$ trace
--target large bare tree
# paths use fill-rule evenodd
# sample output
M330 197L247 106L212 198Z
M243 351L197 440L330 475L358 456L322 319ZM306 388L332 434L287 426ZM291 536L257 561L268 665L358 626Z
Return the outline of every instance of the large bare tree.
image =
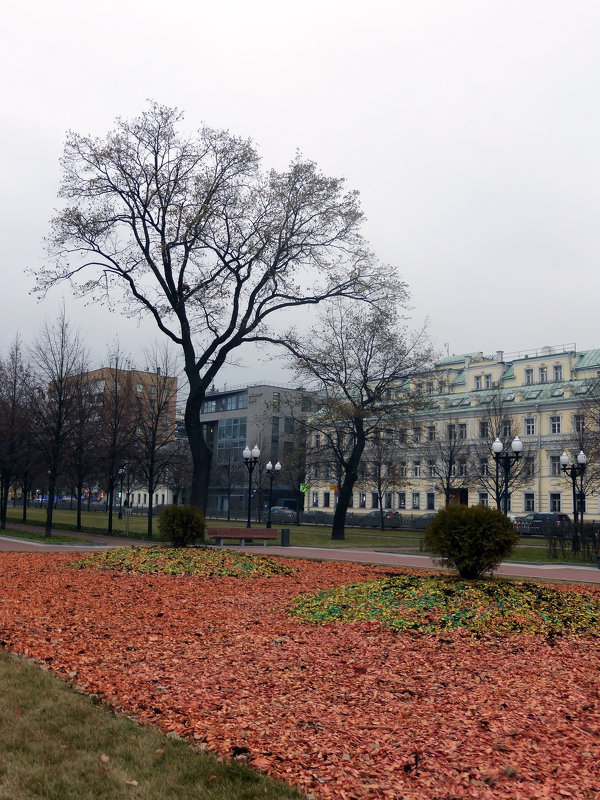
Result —
M411 389L411 380L431 364L431 349L422 331L412 335L398 322L391 299L384 312L372 306L369 310L339 302L330 304L321 316L321 324L302 337L289 336L288 347L293 357L296 371L307 387L317 389L321 399L321 408L313 415L309 424L313 432L313 452L315 435L320 437L320 444L327 452L326 460L334 462L334 472L340 475L338 499L332 525L332 539L343 539L346 518L365 449L383 427L394 427L423 402L423 398ZM398 304L407 300L405 293L397 298Z
M76 293L117 303L134 314L147 311L161 331L181 348L189 389L184 419L193 460L191 502L205 508L212 455L203 435L200 413L206 390L234 350L257 339L278 342L281 337L267 326L295 307L313 305L332 297L380 300L394 294L395 271L378 263L361 236L362 215L356 192L345 191L343 180L322 175L314 163L297 156L286 171L260 171L258 154L251 142L205 127L192 137L179 132L180 111L152 103L147 111L131 121L117 119L116 129L101 139L69 132L62 161L63 178L60 194L67 204L54 218L48 244L51 260L38 274L37 288L42 294L58 282L70 281Z
M46 538L51 536L54 501L58 478L63 473L70 454L75 429L78 423L79 398L81 397L83 377L87 370L87 352L78 334L71 331L63 310L53 325L46 324L31 348L31 362L38 384L33 395L33 429L36 443L40 456L48 471L48 500L45 531Z

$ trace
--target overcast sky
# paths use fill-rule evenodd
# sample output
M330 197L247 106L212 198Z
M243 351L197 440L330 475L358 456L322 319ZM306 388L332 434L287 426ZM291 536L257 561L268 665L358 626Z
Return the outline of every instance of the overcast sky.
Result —
M136 117L151 99L185 110L185 125L191 130L203 123L255 140L266 167L283 168L299 149L327 174L346 177L348 186L359 190L367 220L365 232L379 258L395 266L412 291L412 325L429 319L431 337L442 353L513 351L573 342L581 349L600 346L598 319L600 220L600 5L597 1L515 0L369 0L308 0L295 4L272 0L169 1L109 0L102 2L5 0L0 36L3 82L0 139L2 157L0 351L5 354L17 331L30 342L45 319L52 320L64 295L68 314L100 358L116 333L138 362L143 342L157 338L153 328L71 299L66 286L39 303L28 295L33 281L23 272L42 263L49 219L58 205L59 166L66 130L104 136L117 116ZM280 367L267 359L258 363L248 355L246 365L223 375L232 383L277 378Z

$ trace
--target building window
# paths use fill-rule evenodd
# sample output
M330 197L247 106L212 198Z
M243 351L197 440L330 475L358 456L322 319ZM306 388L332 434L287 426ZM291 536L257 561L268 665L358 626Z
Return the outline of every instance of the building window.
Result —
M560 456L550 456L550 470L551 476L561 476L561 471Z
M428 381L426 385L426 387L427 395L430 396L434 394L434 386L433 381Z
M413 492L412 495L412 509L415 510L419 510L420 508L420 492Z
M548 379L548 374L547 367L542 365L539 369L539 382L542 383L546 383Z
M553 368L553 378L554 382L562 381L562 366L560 365L554 365Z
M279 411L280 409L280 393L278 392L273 392L272 399L272 407L273 411Z
M397 496L398 502L398 509L405 509L406 507L406 493L404 492L398 492Z
M361 508L366 508L366 493L364 492L359 492L358 495L359 503L358 507Z
M324 492L323 497L323 507L328 508L330 507L330 492Z
M141 393L143 390L143 386L141 383L137 383L136 386L136 391L137 393Z
M301 412L310 412L312 409L312 399L310 395L303 395L301 399Z
M481 390L482 388L482 377L480 376L475 376L475 382L474 386L475 390Z
M512 438L512 424L511 420L503 420L501 423L501 436L504 441L506 441Z
M489 421L485 420L479 420L479 438L489 438L489 427L490 429Z
M436 464L435 460L429 460L427 466L427 475L431 478L436 476Z
M459 423L458 428L459 439L464 440L466 440L467 436L467 424L465 423Z
M485 477L489 477L489 461L486 459L480 459L479 466L479 472L480 476Z
M527 478L531 478L535 477L535 456L526 456L524 460L523 465L524 474Z
M479 504L484 506L488 506L489 502L488 493L486 492L479 492Z
M387 509L392 509L393 505L393 496L392 492L385 492L384 497L384 507Z
M488 389L492 388L492 378L491 374L488 374L484 376L484 384L486 389Z
M524 492L524 512L531 512L535 511L535 497L534 493L530 492Z
M456 425L454 424L448 424L447 427L447 439L452 440L456 439Z
M526 368L524 373L525 375L525 383L528 384L533 384L534 380L534 372L533 368Z
M561 434L561 417L558 415L554 416L550 416L550 434Z
M420 426L416 426L413 431L413 436L414 442L416 442L417 443L421 441L421 428Z
M314 437L314 447L320 447L321 442L321 438L320 434L315 434Z
M584 422L585 418L583 414L576 414L573 418L573 428L576 433L584 433Z
M524 422L525 424L525 431L526 435L535 435L535 418L525 418Z
M435 510L435 494L432 492L428 492L426 496L426 508L431 511Z
M293 433L294 431L294 419L290 417L286 417L285 419L284 417L284 433L289 434Z
M421 462L422 461L418 460L413 462L413 476L416 477L421 477Z
M377 492L372 492L371 495L371 508L375 509L379 508L379 496Z
M404 445L407 441L407 433L405 428L402 428L398 430L398 442Z
M561 493L550 493L550 512L561 512Z
M427 435L428 441L432 442L435 441L436 437L436 429L435 425L429 425L427 428Z
M458 475L461 477L466 477L467 475L467 463L466 459L462 458L458 460Z
M318 507L319 505L319 496L318 491L313 491L312 494L312 507Z
M406 461L400 461L399 465L398 466L398 473L400 477L407 477L408 472L407 463Z

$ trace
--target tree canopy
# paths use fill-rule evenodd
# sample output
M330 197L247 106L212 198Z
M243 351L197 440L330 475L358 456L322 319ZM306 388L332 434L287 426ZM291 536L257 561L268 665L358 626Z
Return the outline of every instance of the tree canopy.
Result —
M394 270L378 262L361 234L363 216L356 191L346 191L343 179L324 176L313 162L296 155L286 171L263 171L253 142L204 126L193 136L180 132L181 111L152 102L145 112L130 121L118 119L114 130L100 139L69 132L62 160L61 196L66 204L54 217L48 243L49 263L37 273L37 290L43 293L58 282L69 281L75 293L118 306L131 314L150 313L159 329L182 349L189 390L185 419L194 465L191 501L203 506L209 474L210 453L202 434L199 416L205 392L233 350L251 341L281 342L281 334L268 325L280 312L338 297L378 302L398 285Z

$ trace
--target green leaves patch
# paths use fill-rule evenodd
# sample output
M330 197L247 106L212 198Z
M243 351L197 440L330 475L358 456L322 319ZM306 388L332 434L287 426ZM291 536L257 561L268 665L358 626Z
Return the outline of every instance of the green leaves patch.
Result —
M596 636L600 634L600 601L595 597L568 587L556 587L528 582L515 582L496 578L487 580L467 581L444 575L421 576L413 575L400 575L383 579L329 589L318 593L296 597L289 611L294 616L317 623L366 621L375 620L394 630L425 633L462 629L477 635L494 634L528 633L549 636L582 634Z
M198 548L171 548L159 546L127 547L115 548L94 554L84 559L73 562L72 566L82 568L87 567L138 574L152 574L161 573L173 575L194 575L206 578L225 577L266 577L292 574L295 570L271 558L222 549Z

